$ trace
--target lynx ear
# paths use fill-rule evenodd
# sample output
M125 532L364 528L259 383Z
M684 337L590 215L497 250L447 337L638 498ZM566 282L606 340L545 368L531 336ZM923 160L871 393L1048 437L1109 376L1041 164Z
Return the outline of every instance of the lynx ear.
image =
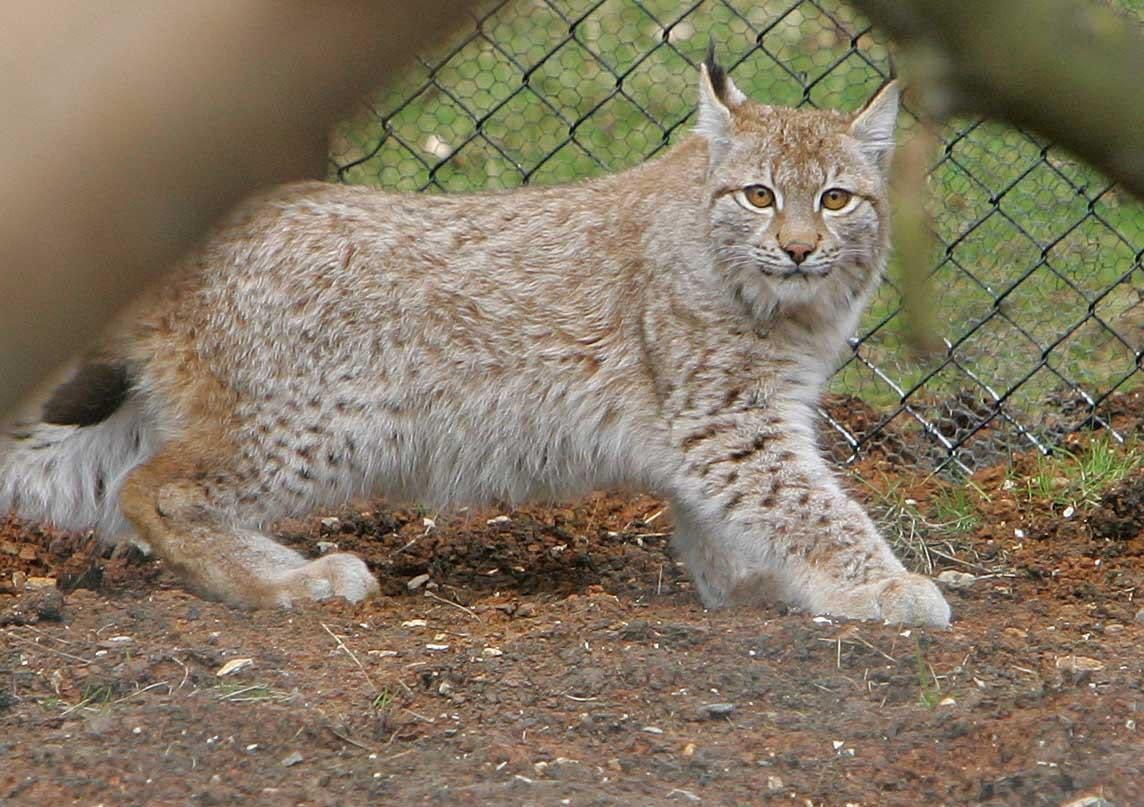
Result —
M894 132L899 106L900 90L897 80L891 80L856 114L849 126L848 133L858 141L863 152L884 173L888 170L894 146Z
M700 69L698 117L697 132L708 140L711 163L718 162L730 146L732 111L747 100L745 95L736 87L724 69L716 63L712 44Z

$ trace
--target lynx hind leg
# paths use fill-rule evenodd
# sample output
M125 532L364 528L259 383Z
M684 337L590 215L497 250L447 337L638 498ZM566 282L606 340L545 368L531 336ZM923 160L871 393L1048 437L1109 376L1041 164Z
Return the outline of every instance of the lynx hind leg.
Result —
M244 498L241 491L227 487L243 484L232 475L218 471L186 445L167 446L161 453L133 471L123 486L120 507L156 555L171 565L193 591L205 597L245 608L288 607L301 600L320 600L339 596L356 603L378 592L378 584L362 560L344 552L309 560L258 531L239 526L242 520L232 504Z

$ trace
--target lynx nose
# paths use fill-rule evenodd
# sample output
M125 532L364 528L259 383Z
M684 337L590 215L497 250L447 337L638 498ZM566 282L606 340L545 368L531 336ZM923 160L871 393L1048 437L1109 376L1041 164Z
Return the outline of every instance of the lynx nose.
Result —
M784 250L798 266L806 259L808 255L814 251L815 246L808 243L798 241L794 241L782 246Z

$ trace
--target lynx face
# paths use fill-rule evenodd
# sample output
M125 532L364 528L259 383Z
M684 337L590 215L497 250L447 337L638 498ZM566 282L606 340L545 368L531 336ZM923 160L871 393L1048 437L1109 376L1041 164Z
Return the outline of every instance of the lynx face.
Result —
M711 233L719 267L732 288L766 314L776 308L817 302L823 305L852 307L856 297L876 281L888 235L886 177L898 104L898 90L892 84L852 119L831 111L769 107L747 100L726 75L705 70L701 84L700 131L710 142L710 160L707 184Z

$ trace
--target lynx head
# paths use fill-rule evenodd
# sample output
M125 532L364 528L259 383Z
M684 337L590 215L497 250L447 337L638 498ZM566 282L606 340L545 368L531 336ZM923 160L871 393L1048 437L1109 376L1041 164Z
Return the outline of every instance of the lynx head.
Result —
M861 111L849 117L833 111L765 106L747 99L710 55L701 70L697 132L708 141L707 199L717 269L733 291L763 317L809 310L833 318L859 306L882 272L888 247L887 173L892 152L899 93L895 82L888 83Z

